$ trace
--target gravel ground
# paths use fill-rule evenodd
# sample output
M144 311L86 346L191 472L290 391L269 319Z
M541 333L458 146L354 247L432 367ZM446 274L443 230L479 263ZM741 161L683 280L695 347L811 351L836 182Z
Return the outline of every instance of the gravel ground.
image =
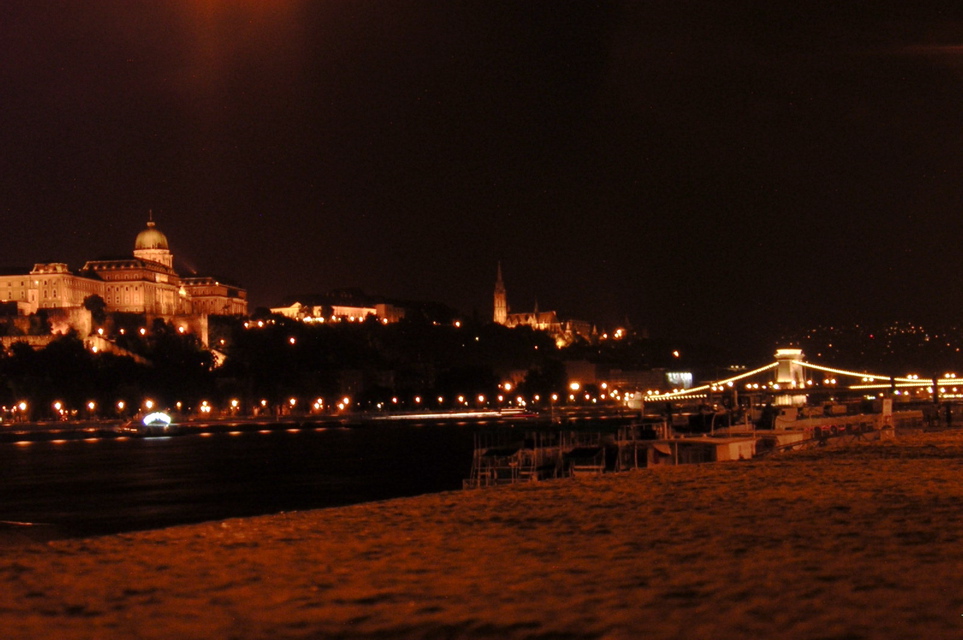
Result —
M763 460L663 468L478 491L444 493L347 507L235 520L79 540L37 541L13 530L0 536L0 627L3 638L280 638L840 638L960 638L963 628L963 434L947 432L784 454Z

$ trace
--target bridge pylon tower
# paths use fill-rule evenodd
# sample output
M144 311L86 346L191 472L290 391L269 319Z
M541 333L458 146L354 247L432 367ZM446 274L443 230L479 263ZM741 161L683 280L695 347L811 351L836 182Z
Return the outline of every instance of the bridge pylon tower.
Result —
M783 406L797 406L805 404L807 399L806 391L807 387L805 372L803 365L803 351L798 348L779 348L775 354L776 363L775 374L775 382L780 392L775 397L775 404ZM791 393L798 389L801 393Z

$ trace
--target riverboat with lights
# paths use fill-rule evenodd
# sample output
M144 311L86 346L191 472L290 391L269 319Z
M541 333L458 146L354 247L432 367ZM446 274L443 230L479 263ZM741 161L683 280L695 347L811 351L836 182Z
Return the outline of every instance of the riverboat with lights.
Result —
M118 432L123 434L147 437L167 436L175 434L178 429L169 415L163 412L154 412L142 417L137 417L118 427Z

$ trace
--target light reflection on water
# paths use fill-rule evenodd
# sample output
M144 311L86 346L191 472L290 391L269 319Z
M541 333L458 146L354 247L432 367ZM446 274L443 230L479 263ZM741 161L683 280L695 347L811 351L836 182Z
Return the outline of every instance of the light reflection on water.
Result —
M470 470L474 425L380 425L354 428L281 430L220 433L206 431L181 437L85 439L0 445L0 520L51 523L59 536L90 535L165 526L174 524L324 507L459 488Z

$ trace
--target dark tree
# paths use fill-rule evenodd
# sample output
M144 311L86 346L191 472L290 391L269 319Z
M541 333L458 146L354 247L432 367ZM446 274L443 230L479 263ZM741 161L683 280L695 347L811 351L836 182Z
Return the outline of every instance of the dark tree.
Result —
M91 312L92 319L95 326L103 326L106 320L106 303L102 297L97 294L93 294L84 298L83 303L83 307L87 310Z

